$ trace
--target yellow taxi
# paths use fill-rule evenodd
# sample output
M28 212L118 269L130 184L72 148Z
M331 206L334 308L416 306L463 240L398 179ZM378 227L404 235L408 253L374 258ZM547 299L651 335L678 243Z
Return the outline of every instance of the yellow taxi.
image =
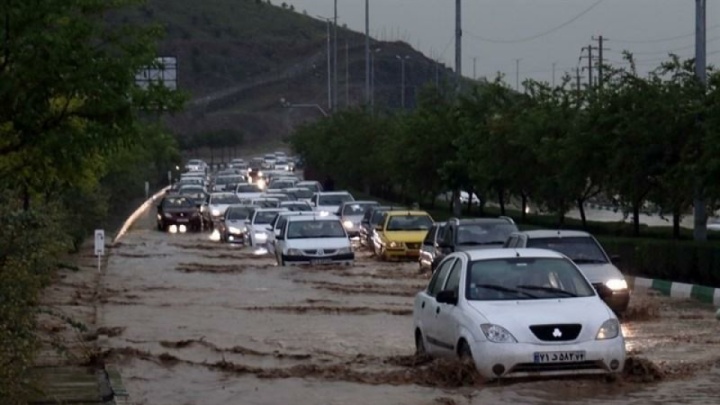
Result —
M376 228L373 240L374 250L376 254L381 260L400 259L418 259L422 243L428 231L432 226L434 222L432 218L427 212L414 210L406 211L393 210L385 213L381 222Z

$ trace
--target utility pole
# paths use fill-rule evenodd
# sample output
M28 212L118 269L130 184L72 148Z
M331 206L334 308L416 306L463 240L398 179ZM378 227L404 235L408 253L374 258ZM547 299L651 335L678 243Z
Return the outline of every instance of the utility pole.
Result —
M704 88L707 83L706 58L706 0L696 0L696 20L695 43L695 74L698 79ZM707 240L707 225L706 200L699 180L696 180L693 203L694 227L693 232L694 240L699 241L703 241ZM702 121L702 117L698 117L698 121ZM699 131L700 125L697 126Z
M520 79L519 80L520 74L520 60L522 60L518 58L517 60L516 58L516 91L520 92L519 91Z
M456 20L455 35L456 43L455 62L456 84L456 91L459 92L461 87L462 67L462 11L461 6L462 0L456 0Z
M334 36L333 59L333 111L337 110L338 102L338 23L338 17L337 0L334 0Z
M580 56L580 60L587 57L588 62L588 66L583 68L583 70L588 69L588 89L592 89L594 84L593 79L593 49L597 49L593 46L589 45L586 47L581 48L581 51L587 51L587 56Z
M555 87L556 83L555 79L556 77L555 71L556 69L556 62L553 62L552 65L552 87Z
M399 56L401 55L396 55L396 58L400 60L401 62L401 105L403 110L405 110L406 105L405 100L406 86L405 88L405 61L410 58L407 55L403 57Z
M371 80L370 45L369 18L369 0L365 0L365 66L365 84L366 100L366 104L370 104L371 100Z
M327 19L327 88L328 106L328 110L333 111L332 98L332 82L331 59L331 23L330 19Z
M476 67L477 57L473 57L473 80L477 80Z
M599 88L602 88L604 83L604 51L609 49L604 49L604 38L601 34L597 38L593 36L592 39L598 41L598 45L596 49L598 50L598 77L597 84Z
M580 68L578 67L576 67L576 88L578 97L580 96L581 88L581 81Z
M345 88L346 108L349 107L350 103L350 94L349 87L350 89L349 70L349 63L350 65L349 56L349 44L347 40L346 39L345 48L345 56L346 60L345 73Z

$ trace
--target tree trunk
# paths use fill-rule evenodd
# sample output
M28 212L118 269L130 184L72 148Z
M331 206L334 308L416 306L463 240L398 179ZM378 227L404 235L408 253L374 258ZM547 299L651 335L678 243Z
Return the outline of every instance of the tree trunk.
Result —
M521 192L521 219L524 223L525 222L527 217L526 213L527 205L527 195L523 192Z
M633 202L632 206L633 220L633 235L635 236L639 236L640 234L640 219L639 219L641 203L639 202Z
M504 197L504 193L502 189L499 191L498 192L498 200L500 207L500 212L502 216L505 216L506 214L505 203Z
M453 190L452 205L451 203L453 216L459 218L462 214L462 207L460 199L460 194L459 190Z
M579 210L583 229L587 229L587 223L586 214L584 208L584 200L582 199L578 199L577 202L577 206Z
M682 213L681 210L681 206L677 204L673 206L673 229L672 233L674 239L680 239L680 225Z

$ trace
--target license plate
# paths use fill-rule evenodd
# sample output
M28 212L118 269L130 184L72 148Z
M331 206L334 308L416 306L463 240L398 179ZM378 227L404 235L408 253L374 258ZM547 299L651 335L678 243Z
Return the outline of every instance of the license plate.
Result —
M178 218L177 221L179 223L185 223L189 222L189 219L185 218Z
M567 352L534 352L534 363L553 363L576 362L580 362L585 360L585 351L571 351Z
M310 264L324 264L331 263L331 260L329 259L315 259L310 261Z

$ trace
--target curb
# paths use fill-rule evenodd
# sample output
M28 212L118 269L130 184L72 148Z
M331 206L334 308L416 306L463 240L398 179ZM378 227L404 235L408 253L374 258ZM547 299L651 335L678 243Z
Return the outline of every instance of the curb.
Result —
M647 290L652 289L672 298L689 299L694 299L698 301L720 307L720 288L676 282L658 279L652 279L639 277L625 276L626 280L631 290Z

